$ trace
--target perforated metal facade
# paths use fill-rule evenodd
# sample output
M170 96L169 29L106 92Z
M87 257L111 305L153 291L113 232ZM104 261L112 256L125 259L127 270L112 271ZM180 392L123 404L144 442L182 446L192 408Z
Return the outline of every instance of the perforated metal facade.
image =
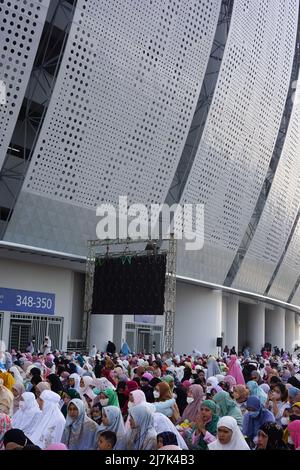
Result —
M163 203L168 193L189 132L205 74L209 71L208 65L215 37L222 0L78 0L48 109L33 150L33 155L20 193L4 236L5 240L73 253L86 254L86 240L95 238L96 217L95 209L100 202L117 204L119 195L127 195L129 203ZM223 283L235 257L256 205L268 168L278 134L291 77L298 23L299 0L235 0L229 30L213 96L200 142L183 191L181 202L205 203L205 244L200 252L184 252L180 243L177 274L219 284ZM287 301L299 275L299 227L288 242L299 207L300 175L299 156L299 103L295 100L286 138L272 185L253 238L231 287L263 294L285 249L286 254L267 294ZM13 114L4 114L3 140L4 156L15 124L18 105L24 95L38 40L49 1L24 1L28 17L40 7L35 34L26 64L21 57L17 75L24 71L18 99L8 104ZM0 2L9 5L10 12L23 1ZM14 58L6 51L6 64L13 64Z
M34 59L38 46L49 4L49 0L23 0L15 1L1 0L0 6L0 79L5 85L6 104L0 104L0 169L1 169L12 134L14 130L20 107L24 97Z
M254 2L244 1L234 2L234 6L230 30L217 85L209 115L192 169L181 202L203 202L205 206L205 242L203 250L197 254L188 254L180 259L178 265L178 273L196 276L212 282L223 283L250 218L266 173L276 139L288 88L295 44L297 21L297 1L290 2L278 1L266 2L262 0Z

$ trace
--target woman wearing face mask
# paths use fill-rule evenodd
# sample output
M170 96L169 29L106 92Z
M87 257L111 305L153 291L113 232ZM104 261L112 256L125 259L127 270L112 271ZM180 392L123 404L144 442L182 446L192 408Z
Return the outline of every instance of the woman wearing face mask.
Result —
M239 428L235 419L229 416L223 416L219 421L217 425L217 439L213 442L208 444L209 450L250 450L250 449L242 433Z
M284 384L280 383L274 386L272 390L270 390L269 395L269 404L268 408L274 414L275 418L277 424L281 425L281 419L284 415L286 409L290 407L288 400L288 393L286 388Z
M41 417L42 412L41 411L33 393L31 392L23 392L19 405L19 409L14 415L12 419L12 424L13 428L20 429L27 435L33 433L36 426Z
M260 427L257 434L257 445L255 450L286 450L287 447L283 440L283 429L279 425L274 422L267 422Z
M97 424L86 415L83 401L80 399L72 399L68 405L68 414L66 419L65 426L61 440L68 448L70 450L92 450L96 449L95 434L98 428Z
M155 400L154 404L156 412L160 412L170 418L171 418L174 412L175 399L173 397L172 393L168 384L164 382L156 384L153 394Z
M103 391L102 391L99 396L100 400L99 400L102 407L111 406L115 406L119 407L119 403L118 398L116 391L115 391L111 389L107 389Z
M217 415L217 405L211 400L204 400L201 405L200 411L197 415L195 420L195 424L189 429L184 432L184 438L190 450L207 450L209 443L214 441L217 433L217 425L219 418Z
M184 411L182 416L179 422L181 422L187 419L190 422L195 422L197 416L200 410L204 395L201 385L193 384L189 389L187 395L187 402L188 404Z
M243 434L248 438L253 441L257 434L258 430L264 423L269 422L275 422L274 416L271 412L262 406L258 397L250 396L247 400L247 407L248 413L244 414L243 425Z

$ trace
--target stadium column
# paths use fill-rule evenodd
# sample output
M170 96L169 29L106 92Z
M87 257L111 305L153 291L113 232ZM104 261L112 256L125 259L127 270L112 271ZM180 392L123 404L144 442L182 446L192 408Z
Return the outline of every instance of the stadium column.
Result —
M238 323L239 305L239 301L238 297L233 296L229 296L227 300L227 310L226 333L226 343L230 349L235 346L237 352L238 348ZM224 343L223 347L226 345Z
M175 351L182 353L186 352L191 353L194 348L206 354L216 354L218 351L216 344L217 337L221 337L222 313L222 290L213 290L193 285L177 282L177 297L175 327Z
M257 304L252 304L248 306L248 311L249 313L247 323L247 336L248 345L250 348L250 353L260 353L261 349L265 343L265 306L262 302Z
M272 346L272 347L276 346L280 349L285 347L285 309L281 307L276 307L272 310L266 310L266 342L269 342Z
M108 341L113 341L113 333L114 315L108 315L92 314L90 321L90 338L89 343L90 347L95 344L99 351L106 351Z
M295 333L295 313L291 311L287 310L286 309L285 324L285 350L292 353L294 349Z

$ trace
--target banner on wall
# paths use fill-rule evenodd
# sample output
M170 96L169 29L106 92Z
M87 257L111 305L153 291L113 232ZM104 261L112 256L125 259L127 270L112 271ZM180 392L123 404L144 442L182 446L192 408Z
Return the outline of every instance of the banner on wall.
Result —
M34 291L20 290L0 287L0 310L13 312L32 313L39 314L54 315L55 309L55 294L51 293L40 292Z

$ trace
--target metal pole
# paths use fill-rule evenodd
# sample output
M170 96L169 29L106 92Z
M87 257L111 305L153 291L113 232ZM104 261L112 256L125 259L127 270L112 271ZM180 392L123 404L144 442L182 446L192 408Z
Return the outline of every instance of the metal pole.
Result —
M169 242L169 249L167 257L166 287L165 292L165 351L174 351L174 343L175 323L176 301L176 267L177 245L176 239L174 238L174 234L171 234Z

